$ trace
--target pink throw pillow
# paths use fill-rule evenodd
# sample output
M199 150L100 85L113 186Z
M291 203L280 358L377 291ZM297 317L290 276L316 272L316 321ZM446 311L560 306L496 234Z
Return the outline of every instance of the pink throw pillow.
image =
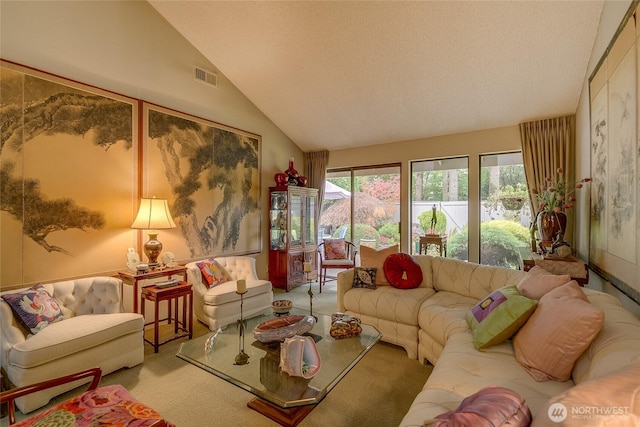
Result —
M556 275L549 272L538 266L535 266L530 269L522 280L517 284L517 288L521 295L534 300L540 300L544 295L550 291L571 281L571 277L568 275Z
M345 240L343 239L324 239L324 251L326 260L336 260L347 259Z
M569 380L575 362L588 347L602 328L604 321L604 312L591 304L577 282L573 281L553 290L542 297L539 302L537 309L515 336L513 342L516 359L536 381L545 381L549 380L564 381Z
M532 419L531 413L523 398L515 391L503 387L491 386L483 389L464 399L457 409L438 415L435 420L428 420L433 423L424 423L430 427L495 427L499 426L522 427L528 427Z

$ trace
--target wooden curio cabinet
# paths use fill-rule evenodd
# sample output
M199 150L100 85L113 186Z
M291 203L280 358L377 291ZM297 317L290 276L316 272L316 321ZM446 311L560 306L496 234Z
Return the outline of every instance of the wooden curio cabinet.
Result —
M295 287L317 278L317 240L318 230L316 222L318 203L318 190L304 187L288 186L281 187L270 187L269 231L269 279L274 286L288 291ZM307 275L304 271L304 262L309 262L312 270Z

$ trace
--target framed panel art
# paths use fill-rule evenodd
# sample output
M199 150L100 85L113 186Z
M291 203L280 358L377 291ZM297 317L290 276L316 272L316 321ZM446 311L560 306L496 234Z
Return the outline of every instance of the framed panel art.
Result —
M211 256L248 254L260 252L262 247L260 202L261 136L147 103L142 105L144 150L142 166L143 172L143 197L167 198L177 229L163 230L158 240L162 241L165 251L171 251L177 259L188 260Z
M0 240L0 286L5 288L45 281L111 272L123 267L125 248L136 245L136 235L130 228L138 195L138 152L137 147L138 101L2 60L0 64L0 104L2 108L2 131L0 145Z
M609 46L589 79L591 138L591 209L589 267L640 304L640 232L640 220L637 213L637 205L639 188L637 167L640 156L638 140L638 112L637 108L640 72L637 61L640 31L636 27L636 19L632 19L636 13L637 2L633 2Z

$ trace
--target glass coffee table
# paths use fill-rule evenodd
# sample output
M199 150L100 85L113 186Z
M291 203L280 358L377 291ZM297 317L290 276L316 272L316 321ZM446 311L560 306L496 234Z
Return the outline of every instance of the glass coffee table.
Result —
M275 317L270 308L251 318L246 320L244 343L244 351L249 357L249 363L242 365L233 364L240 348L238 327L232 324L218 334L209 353L205 350L206 341L213 333L196 338L182 344L177 354L178 357L203 369L257 396L246 405L284 426L295 426L305 418L314 408L365 355L382 337L381 333L372 326L362 324L362 333L356 337L337 340L330 336L331 316L317 314L318 319L312 330L306 334L314 338L321 358L321 367L318 373L311 379L290 376L280 370L280 343L262 343L254 339L253 330L258 324ZM292 308L290 315L309 315L308 311Z

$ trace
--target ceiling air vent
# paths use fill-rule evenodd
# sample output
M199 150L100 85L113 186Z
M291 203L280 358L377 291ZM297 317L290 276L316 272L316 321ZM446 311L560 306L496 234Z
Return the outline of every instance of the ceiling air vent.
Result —
M213 72L202 69L198 67L194 67L194 76L195 80L208 85L215 87L217 87L218 83L218 74Z

